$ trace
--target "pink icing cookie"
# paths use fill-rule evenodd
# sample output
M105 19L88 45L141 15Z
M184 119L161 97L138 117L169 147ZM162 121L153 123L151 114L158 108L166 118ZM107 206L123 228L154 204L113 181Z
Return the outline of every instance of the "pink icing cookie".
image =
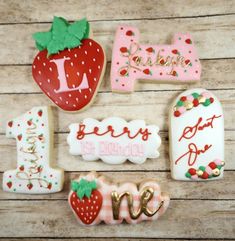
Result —
M107 224L121 224L125 219L127 223L134 224L146 220L156 220L165 212L169 205L170 200L168 195L161 192L160 187L155 180L150 180L143 182L139 185L132 183L123 183L117 185L107 181L104 176L98 176L96 173L92 172L86 175L80 175L77 180L72 181L71 190L68 198L69 204L80 224L87 225L96 225L103 221Z
M143 45L139 43L139 30L136 28L128 26L119 26L117 29L113 49L111 73L111 86L113 91L122 92L132 92L134 89L135 80L141 79L155 81L164 81L176 83L183 82L192 82L200 80L201 68L200 62L190 34L185 34L179 33L175 34L171 45Z

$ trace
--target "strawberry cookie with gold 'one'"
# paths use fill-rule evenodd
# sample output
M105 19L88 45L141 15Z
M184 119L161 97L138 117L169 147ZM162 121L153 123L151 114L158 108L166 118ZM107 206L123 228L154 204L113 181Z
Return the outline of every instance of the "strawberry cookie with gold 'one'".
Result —
M41 89L57 106L66 111L80 111L89 106L96 95L104 73L106 64L104 51L100 44L90 38L91 33L90 26L86 19L82 19L71 24L66 20L60 17L54 17L54 18L51 28L48 32L38 32L33 35L37 47L39 51L33 62L32 69L32 74L34 79Z

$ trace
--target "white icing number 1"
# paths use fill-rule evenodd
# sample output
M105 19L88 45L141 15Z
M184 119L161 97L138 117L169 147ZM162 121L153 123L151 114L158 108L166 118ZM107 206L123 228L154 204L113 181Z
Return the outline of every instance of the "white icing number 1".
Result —
M17 168L14 170L9 170L3 173L3 188L5 191L22 193L51 193L60 191L63 186L63 180L64 174L62 170L58 169L54 169L50 167L51 144L53 144L53 135L49 134L51 133L50 119L51 117L50 113L51 111L49 107L35 107L28 112L8 122L6 131L7 137L12 137L16 138L17 144Z

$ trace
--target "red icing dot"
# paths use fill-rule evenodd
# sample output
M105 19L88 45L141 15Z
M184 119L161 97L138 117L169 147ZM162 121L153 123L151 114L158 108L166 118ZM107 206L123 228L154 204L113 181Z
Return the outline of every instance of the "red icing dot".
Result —
M212 104L214 102L214 98L210 97L210 99L209 99Z
M122 30L123 30L123 27L119 28Z
M134 72L135 73L136 73L135 69Z
M190 168L188 171L191 175L195 175L196 174L196 170L194 168Z
M206 179L208 179L209 175L207 172L203 172L202 176L201 177L201 178Z
M20 124L17 125L20 126Z
M177 117L181 116L180 115L180 112L178 110L174 112L174 116Z
M125 84L122 84L122 86L125 86Z
M44 123L42 123L42 126L44 126Z
M199 103L198 99L194 99L193 102L193 104L195 107L199 105Z
M196 73L198 73L197 69L195 72Z
M191 53L191 51L188 52Z
M13 177L11 176L10 174L9 178Z
M186 99L186 96L183 96L179 99L182 101L186 101L187 97Z
M160 76L161 75L164 73L160 72Z
M212 169L214 169L218 166L213 162L211 162L210 164L209 162L209 167Z
M119 65L119 62L117 62L117 65Z
M127 132L128 131L128 127L124 127L123 130L125 132Z
M131 42L133 42L133 39L131 39Z
M50 177L54 176L52 175L51 173Z

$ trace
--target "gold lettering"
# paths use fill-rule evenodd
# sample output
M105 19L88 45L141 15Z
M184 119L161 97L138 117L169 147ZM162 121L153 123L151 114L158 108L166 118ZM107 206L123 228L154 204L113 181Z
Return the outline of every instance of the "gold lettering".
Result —
M133 196L130 192L126 192L119 194L115 191L114 190L111 194L112 204L113 217L115 221L119 219L119 215L120 207L122 199L126 196L127 197L129 213L131 218L134 219L138 219L143 212L147 217L151 217L155 215L160 209L164 203L163 200L155 210L150 210L147 206L148 202L153 198L154 194L154 190L150 187L146 187L140 194L140 205L137 211L134 210L133 205Z

